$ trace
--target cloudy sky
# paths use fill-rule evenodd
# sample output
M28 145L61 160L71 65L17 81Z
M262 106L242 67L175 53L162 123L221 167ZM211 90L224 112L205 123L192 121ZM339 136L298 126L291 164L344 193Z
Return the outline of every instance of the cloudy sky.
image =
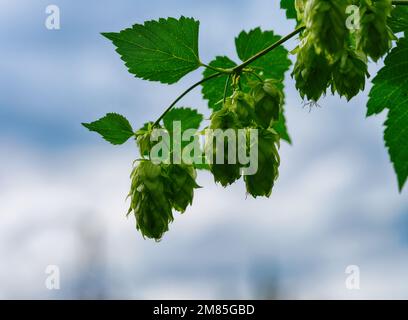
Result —
M158 116L166 105L191 82L200 79L200 71L189 75L178 84L170 86L138 80L129 74L110 43L98 33L106 31L118 31L133 24L161 17L186 15L200 20L200 56L207 63L215 56L227 54L235 59L234 38L240 31L259 27L284 35L294 29L294 23L287 21L276 0L226 1L153 0L149 1L58 1L0 0L0 37L3 41L0 53L0 298L161 298L166 299L189 298L338 298L342 299L379 298L408 298L408 213L407 190L399 195L396 179L382 140L384 115L365 119L368 89L349 103L336 97L328 97L319 101L321 108L305 109L290 77L286 79L286 113L293 145L282 144L281 150L282 162L279 181L271 198L254 200L246 196L242 181L227 189L214 184L210 174L201 172L198 179L203 188L196 192L193 206L183 215L178 215L161 243L144 240L136 230L134 218L125 218L131 164L138 154L133 142L115 148L81 127L80 123L95 120L111 110L125 115L136 128ZM61 16L61 29L53 32L45 28L45 8L50 4L59 5ZM360 273L360 290L347 290L345 269L351 265L359 266ZM197 90L183 100L181 105L197 107L208 119L210 113ZM49 264L60 269L60 290L48 290L45 284ZM372 74L381 67L380 63L369 66ZM289 50L297 45L295 40L286 43Z

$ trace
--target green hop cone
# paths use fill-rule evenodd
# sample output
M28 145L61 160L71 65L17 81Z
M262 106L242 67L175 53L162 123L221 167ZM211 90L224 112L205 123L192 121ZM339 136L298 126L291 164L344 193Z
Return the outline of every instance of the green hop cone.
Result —
M193 166L184 164L176 165L168 165L167 174L169 179L169 183L171 192L171 203L174 209L179 212L184 213L187 207L192 204L194 195L194 189L200 188L196 181L197 172Z
M357 34L357 45L358 49L364 52L375 61L377 61L391 49L392 41L395 37L387 23L389 17L393 8L391 0L378 0L374 1L370 0L360 0L360 13L361 17L360 22L360 28Z
M326 90L329 85L331 78L331 65L325 55L316 53L312 45L305 38L300 46L294 51L297 55L297 59L292 75L296 82L296 87L303 99L318 101L320 97L326 93Z
M310 44L313 44L317 53L326 53L336 58L342 51L348 34L348 30L345 24L347 16L346 13L346 8L351 3L347 0L310 0L306 2L303 14L307 32L309 36Z
M359 92L364 90L366 77L369 76L367 68L367 63L366 59L364 55L355 53L351 50L347 50L338 61L334 64L333 71L332 92L337 91L340 96L345 96L349 100L358 94Z
M238 90L233 93L231 97L226 100L226 104L230 110L237 114L238 119L242 126L248 126L254 118L254 100L252 96L248 94Z
M168 231L169 224L173 219L171 204L165 191L166 181L163 175L163 167L160 165L156 165L149 161L143 159L139 164L132 172L131 177L132 180L130 193L131 205L128 214L133 212L136 218L136 224L137 228L142 234L145 237L157 240L161 239L164 233Z
M271 128L267 129L262 128L258 130L258 172L254 175L246 175L244 178L246 185L247 192L255 198L259 196L262 197L268 197L271 195L274 184L279 174L280 156L279 158L278 149L280 138L278 134Z
M272 122L279 121L279 118L282 111L282 107L284 98L282 90L279 89L276 84L277 83L274 79L269 79L264 81L264 83L260 83L253 88L252 92L255 102L255 112L258 125L268 129Z
M140 154L142 157L145 156L149 155L150 152L154 144L151 141L151 136L153 128L153 124L154 123L151 122L147 123L140 129L135 133L136 137L136 140L138 145Z
M240 166L237 160L237 154L235 154L235 163L231 163L228 158L228 154L229 144L226 138L222 140L221 137L217 139L213 136L206 138L206 154L212 154L212 160L210 164L210 169L216 182L218 182L225 187L235 182L241 177ZM237 137L236 130L240 128L241 126L240 122L236 113L232 111L229 104L225 104L223 108L212 115L211 120L210 129L219 131L222 134L234 131L235 137ZM220 155L223 151L223 163L217 163L217 154ZM231 147L235 147L236 152L238 149L238 145L236 140L235 145L231 145ZM211 143L207 140L211 139ZM220 140L220 144L216 142Z

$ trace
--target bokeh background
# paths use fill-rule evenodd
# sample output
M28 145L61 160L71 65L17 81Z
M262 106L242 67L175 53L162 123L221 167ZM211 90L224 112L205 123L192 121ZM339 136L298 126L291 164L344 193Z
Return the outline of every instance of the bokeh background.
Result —
M126 115L135 128L158 116L166 105L191 82L200 79L200 71L189 75L178 84L170 86L138 80L129 74L111 44L98 33L105 31L118 31L135 23L167 16L192 16L201 21L200 48L202 60L208 63L214 56L226 54L235 58L234 38L239 32L260 26L282 35L294 30L294 22L286 20L277 0L212 0L202 1L176 0L124 1L0 0L0 262L0 298L118 298L131 299L277 298L312 299L408 298L408 214L407 189L399 195L395 176L382 140L384 115L365 119L368 90L350 102L330 96L319 101L321 108L305 109L289 75L286 81L286 113L293 146L284 143L281 148L282 163L280 178L271 198L254 200L246 196L242 181L227 190L215 185L209 173L199 173L199 183L204 187L196 192L194 203L183 216L178 215L161 243L145 240L136 232L134 218L125 218L130 169L137 152L134 142L116 148L108 144L97 135L87 132L79 123L92 121L112 111ZM51 4L59 5L61 15L61 29L52 31L45 29L45 7ZM60 267L60 290L48 290L44 283L48 264ZM347 290L345 268L350 265L360 266L360 290ZM208 118L210 113L198 90L184 99L181 106L195 106ZM370 64L372 75L382 66ZM297 45L295 40L286 43L289 50Z

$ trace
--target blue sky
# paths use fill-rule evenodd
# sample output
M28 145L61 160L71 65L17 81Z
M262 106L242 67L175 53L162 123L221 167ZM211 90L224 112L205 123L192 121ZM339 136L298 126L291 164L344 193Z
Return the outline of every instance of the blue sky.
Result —
M0 53L0 147L2 151L0 175L0 298L61 298L84 297L143 298L379 298L408 298L407 245L407 192L399 194L395 176L382 140L384 115L366 119L365 112L368 90L350 102L330 96L319 101L320 107L308 112L288 76L286 80L286 114L294 146L281 146L282 163L279 181L271 198L255 200L246 197L242 182L226 190L216 185L207 173L199 173L199 183L205 187L197 192L193 206L182 216L178 215L169 232L161 243L146 241L135 231L133 218L125 219L131 162L138 156L133 142L121 147L110 146L96 135L87 132L79 123L94 120L112 111L126 115L136 128L157 117L168 103L193 81L200 79L200 72L189 75L178 84L170 86L138 80L129 74L111 44L98 33L105 31L118 31L135 23L167 16L192 16L201 21L200 52L202 60L207 62L217 55L228 55L235 58L234 38L239 32L260 26L284 35L294 29L275 0L232 1L51 1L61 9L61 30L51 31L44 28L45 10L50 1L0 0L0 37L4 39ZM45 269L50 263L61 267L61 291L49 291L44 287ZM350 291L345 288L345 267L357 264L361 269L361 291ZM207 118L210 114L198 90L185 98L181 105L197 107ZM369 65L372 75L381 67L380 63ZM297 43L295 39L286 45L292 50Z

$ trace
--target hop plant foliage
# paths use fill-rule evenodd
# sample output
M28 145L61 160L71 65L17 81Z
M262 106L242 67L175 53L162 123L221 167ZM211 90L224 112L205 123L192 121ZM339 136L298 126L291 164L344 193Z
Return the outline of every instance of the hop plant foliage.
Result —
M194 190L200 187L196 182L197 174L195 168L191 165L180 164L182 165L168 165L167 172L168 182L170 186L171 202L174 209L179 212L184 213L189 205L193 204Z
M359 31L357 34L357 45L358 49L365 53L375 61L377 61L391 49L392 42L395 38L393 33L387 22L388 18L391 16L392 8L392 0L360 0L360 12L361 18Z
M256 120L259 125L264 128L269 128L274 122L278 122L283 109L284 96L282 90L279 89L277 85L277 81L272 79L268 79L263 83L258 83L253 89L253 95L255 102L255 110Z
M128 214L133 213L136 219L136 227L144 237L159 240L167 232L176 212L184 213L193 202L195 190L200 187L197 183L197 169L208 170L214 177L214 181L225 187L239 181L246 168L239 161L236 151L244 149L248 154L254 147L258 152L257 173L243 176L247 193L253 197L270 197L278 177L280 162L279 148L281 140L291 141L286 127L285 110L284 78L291 65L287 50L281 44L299 34L299 42L293 53L297 58L291 74L301 98L317 102L331 87L331 92L349 100L365 89L369 59L377 61L386 55L385 65L374 78L368 106L368 115L378 114L387 108L388 114L384 138L397 174L401 191L408 178L408 79L408 42L408 7L393 5L405 2L386 0L281 0L281 8L285 9L287 18L296 20L296 30L283 38L270 31L263 31L259 28L241 32L235 40L236 51L241 62L237 63L225 56L219 56L208 64L203 64L199 58L199 21L184 17L153 20L116 32L103 33L113 44L129 71L138 78L169 84L175 83L192 71L204 66L204 79L191 86L174 101L155 122L149 122L135 132L127 118L113 112L96 121L82 124L89 130L98 133L111 144L121 145L133 137L136 141L140 156L131 172L130 205ZM237 139L232 141L230 146L227 139L206 141L204 163L188 163L175 161L172 156L176 151L173 145L176 136L192 129L194 136L178 145L181 151L205 131L200 131L204 117L194 109L177 107L179 100L199 85L211 111L210 122L204 129L218 130L222 134L243 130L248 136L242 147ZM152 138L155 129L167 130L170 137L170 160L158 164L150 155L155 143ZM347 29L348 8L350 4L359 6L360 24L357 30ZM258 131L258 138L254 140L248 138L253 129ZM393 42L400 33L405 33L393 49ZM235 152L230 160L229 149L231 145ZM221 152L223 163L216 163ZM181 127L173 127L177 121Z
M258 197L268 197L271 195L274 184L279 175L280 155L279 157L278 149L280 138L278 134L271 128L266 129L260 128L258 136L258 142L256 147L258 148L258 172L254 175L248 175L244 177L246 185L247 192L255 198Z
M339 56L343 50L348 31L345 24L346 20L346 9L349 4L349 1L343 0L311 0L306 2L304 10L304 19L306 27L308 31L308 39L309 43L313 44L317 53L326 53L335 57Z
M337 60L332 69L333 70L332 93L338 92L339 96L345 96L349 100L356 96L359 92L364 90L365 86L366 77L369 76L366 58L364 55L360 54L349 49L350 50L345 50L341 58Z
M160 240L164 233L168 231L169 223L173 221L173 217L170 199L166 192L166 181L164 169L162 165L156 165L149 161L141 161L138 166L133 169L131 176L131 189L129 195L131 199L131 205L128 214L133 212L136 218L136 226L143 236L153 239Z
M303 99L311 100L315 101L319 100L321 96L325 94L330 83L332 72L332 66L326 56L322 53L317 53L313 44L310 43L310 39L306 38L304 42L294 51L297 53L297 59L292 75L296 82L296 87Z
M226 139L217 139L210 137L210 139L206 141L206 154L212 154L212 158L210 162L210 169L215 181L225 187L234 183L241 177L240 166L236 158L233 161L229 160L229 148L234 148L234 150L238 150L237 140L230 143L234 145L229 145L229 141ZM232 110L232 103L226 103L222 109L214 113L211 117L210 129L214 130L222 130L219 132L226 132L226 130L232 130L235 134L237 129L242 128L237 113ZM223 153L223 163L217 163L217 156L221 153Z

